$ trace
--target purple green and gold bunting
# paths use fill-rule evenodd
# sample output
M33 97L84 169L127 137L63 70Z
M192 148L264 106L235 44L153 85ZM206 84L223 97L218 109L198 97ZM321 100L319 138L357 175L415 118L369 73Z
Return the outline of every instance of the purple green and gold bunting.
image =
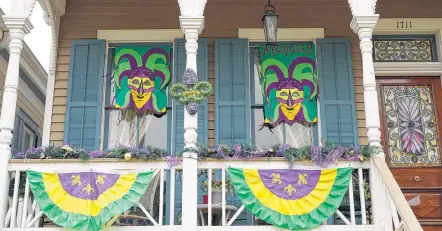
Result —
M352 172L352 168L327 169L319 170L300 170L296 169L278 170L267 170L249 169L229 168L228 171L230 175L231 181L236 194L243 204L255 217L275 226L286 229L295 230L308 230L318 226L328 219L331 215L335 213L342 201L347 191Z
M31 189L37 203L44 214L56 224L63 227L86 231L93 231L100 230L108 220L115 216L119 216L125 211L137 203L144 194L153 176L153 171L129 174L113 174L97 172L55 173L31 171L27 171Z

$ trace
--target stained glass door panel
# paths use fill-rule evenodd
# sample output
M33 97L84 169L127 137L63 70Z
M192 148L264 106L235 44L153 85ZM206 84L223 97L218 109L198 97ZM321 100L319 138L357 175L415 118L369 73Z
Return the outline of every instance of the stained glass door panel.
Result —
M408 77L406 78L378 78L378 89L380 96L380 105L382 109L381 116L384 148L388 155L388 162L391 167L397 167L440 166L441 162L440 151L440 125L442 125L439 121L438 112L441 109L442 105L439 105L441 91L439 78L423 77L412 78Z

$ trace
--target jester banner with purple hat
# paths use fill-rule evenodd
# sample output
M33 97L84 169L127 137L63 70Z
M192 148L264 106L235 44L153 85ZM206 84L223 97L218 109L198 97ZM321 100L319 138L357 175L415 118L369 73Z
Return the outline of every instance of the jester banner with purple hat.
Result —
M31 189L37 204L45 215L56 224L62 227L85 231L95 231L100 230L113 216L119 216L137 203L145 193L154 174L153 171L125 174L119 174L96 172L86 172L64 173L40 172L27 170L27 174L30 184Z
M265 123L274 126L282 122L289 124L298 123L302 123L311 124L317 122L317 107L318 83L315 52L315 46L311 41L304 43L292 43L273 45L261 45L259 48L259 57L261 65L261 89L263 97L264 107L264 115Z
M228 170L233 188L236 194L246 208L257 218L275 226L286 229L295 230L310 230L320 225L336 212L342 201L347 191L352 174L352 168L344 168L315 170L286 169L282 170L278 169L274 170L268 169L263 170L255 169L251 169L229 168Z
M165 114L167 105L167 97L166 88L170 79L170 58L171 46L158 47L141 46L139 47L118 47L115 49L114 68L114 97L112 101L112 106L123 110L128 109L132 109L139 113L149 111L157 115Z

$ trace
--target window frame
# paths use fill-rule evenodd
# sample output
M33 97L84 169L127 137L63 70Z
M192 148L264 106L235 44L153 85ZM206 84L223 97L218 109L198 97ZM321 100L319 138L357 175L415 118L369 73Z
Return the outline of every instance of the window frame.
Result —
M27 131L30 135L31 133L30 147L36 147L41 144L41 136L39 128L35 122L19 107L16 113L16 119L14 127L13 136L14 138L12 144L12 148L13 152L19 151L24 152L24 140L25 142L24 136Z
M249 54L249 71L250 107L250 116L251 124L253 124L255 120L254 110L259 109L264 109L264 104L255 104L255 91L254 60L255 56L253 51L255 49L259 49L259 46L265 44L265 42L249 42L249 48L248 46ZM320 100L318 96L317 100L318 122L312 125L313 129L313 140L312 145L320 145L320 137L319 130L321 121L320 114ZM289 44L300 44L311 43L315 46L315 50L316 54L315 55L316 59L315 61L318 65L318 54L315 40L309 40L301 41L295 40L293 41L283 41L280 43ZM250 129L251 131L250 136L252 143L256 145L256 137L255 130L252 125ZM286 144L286 130L284 125L283 130L283 144Z
M411 34L376 34L372 36L373 45L376 40L392 40L392 41L396 40L417 39L429 39L431 42L431 47L430 49L432 53L431 61L423 61L407 60L393 61L389 60L383 61L375 61L376 59L375 58L376 54L375 52L375 48L373 47L372 57L373 57L374 62L379 63L406 63L421 62L419 63L426 62L439 62L438 43L435 34L415 34L411 33Z
M112 89L112 81L114 62L115 52L115 48L122 46L154 46L152 47L171 46L170 64L170 68L171 77L167 88L169 88L173 81L174 73L174 58L175 52L174 42L118 42L116 43L107 43L106 52L106 63L105 88L103 92L104 104L103 108L104 116L102 119L104 129L101 138L102 142L102 149L106 151L109 147L109 137L110 133L109 128L110 112L114 110L120 110L115 108L111 108L110 101L110 96ZM168 140L172 139L171 138L171 130L173 125L172 116L173 110L171 100L168 99L168 104L166 108L167 111L165 115L161 116L161 118L166 117L167 121L167 132ZM137 128L136 133L137 138L136 144L137 148L141 142L139 139L139 133L140 129L139 124L139 117L136 117ZM167 150L170 150L170 141L167 144ZM166 93L168 96L168 91Z

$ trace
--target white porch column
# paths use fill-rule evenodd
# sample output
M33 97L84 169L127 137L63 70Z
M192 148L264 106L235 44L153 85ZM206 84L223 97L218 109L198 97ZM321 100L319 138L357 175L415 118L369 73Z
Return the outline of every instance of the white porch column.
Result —
M183 184L182 192L182 222L183 230L195 231L197 227L197 203L198 193L197 189L198 183L197 178L197 153L191 152L187 152L183 154L183 171L182 186ZM181 27L185 35L186 42L185 47L187 56L186 63L186 69L191 67L197 74L197 61L198 37L204 26L204 17L190 17L182 16L180 20ZM184 127L185 131L184 136L185 148L195 148L197 141L197 135L198 113L191 115L184 108Z
M16 110L17 94L19 79L19 74L20 58L23 47L23 40L25 35L29 33L32 28L32 25L27 17L11 16L3 16L5 24L9 30L9 49L10 55L5 82L0 120L0 200L0 227L3 227L5 218L6 210L8 203L9 180L7 168L9 159L11 155L11 147L10 147L13 137L12 132L14 128L15 116Z
M348 0L353 16L350 26L358 36L360 41L360 47L362 56L363 70L364 101L366 122L367 133L369 145L381 148L380 115L378 98L372 53L373 46L372 39L372 34L377 22L379 15L375 13L376 0ZM370 188L372 207L372 222L375 224L382 224L386 231L392 230L391 213L389 200L387 196L387 190L372 160L371 159L370 178ZM382 150L377 156L385 159L385 155Z

